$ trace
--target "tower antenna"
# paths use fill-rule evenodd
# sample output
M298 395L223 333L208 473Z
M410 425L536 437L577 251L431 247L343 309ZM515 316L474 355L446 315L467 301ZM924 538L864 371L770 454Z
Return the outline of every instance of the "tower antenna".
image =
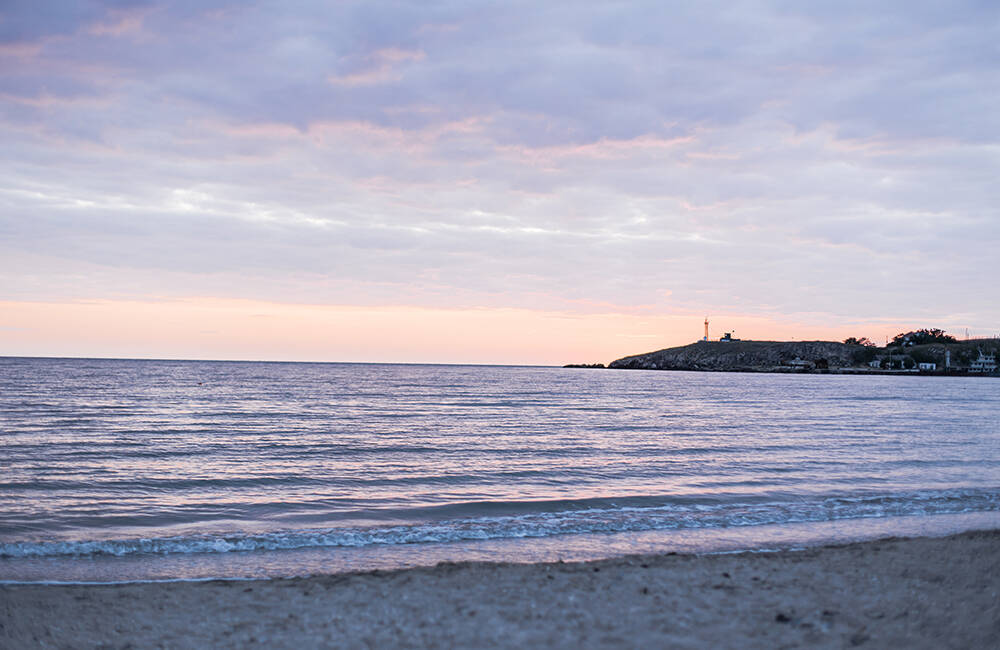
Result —
M704 336L703 341L708 341L709 333L709 321L708 316L705 317L704 326Z

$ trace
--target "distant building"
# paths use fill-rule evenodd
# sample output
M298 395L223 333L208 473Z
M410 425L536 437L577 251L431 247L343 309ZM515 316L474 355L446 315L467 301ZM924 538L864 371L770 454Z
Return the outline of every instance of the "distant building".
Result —
M980 349L979 353L979 357L971 363L969 368L970 372L984 372L982 373L995 372L997 369L995 355L984 355Z
M810 368L813 366L812 362L796 357L795 359L784 362L784 366L785 365L796 368Z
M874 359L874 360L868 362L868 366L876 369L881 368L882 364L882 360L878 359Z
M919 370L926 371L936 371L936 363L932 362L919 362L918 365Z
M733 338L731 332L726 332L723 337L719 338L720 342L737 342L741 340L737 338Z

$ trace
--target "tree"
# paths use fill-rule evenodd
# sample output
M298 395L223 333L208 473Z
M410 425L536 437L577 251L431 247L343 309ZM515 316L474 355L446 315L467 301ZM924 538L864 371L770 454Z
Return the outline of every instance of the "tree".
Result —
M920 345L932 343L952 343L956 342L955 337L945 334L943 330L934 328L936 329L922 329L896 335L890 345L905 346Z
M851 345L874 346L876 345L867 337L849 337L844 340L844 344Z
M876 347L872 345L866 345L856 349L851 354L853 365L868 365L870 362L875 360L878 355Z

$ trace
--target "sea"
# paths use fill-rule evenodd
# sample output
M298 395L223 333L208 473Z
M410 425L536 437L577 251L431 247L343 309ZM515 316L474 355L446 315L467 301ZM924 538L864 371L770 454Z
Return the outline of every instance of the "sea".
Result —
M975 529L1000 528L1000 379L984 377L865 376L688 372L497 366L19 358L0 358L0 583L72 583L269 578L422 566L461 561L521 562L586 560L640 553L769 551L894 536L935 536Z

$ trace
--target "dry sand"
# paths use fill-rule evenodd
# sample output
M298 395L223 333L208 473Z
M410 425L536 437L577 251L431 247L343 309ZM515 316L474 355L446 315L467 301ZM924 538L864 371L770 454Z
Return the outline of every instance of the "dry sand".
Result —
M443 564L435 567L266 581L228 581L90 586L0 585L0 647L240 647L258 645L277 647L685 647L780 648L784 647L961 648L1000 648L1000 530L935 539L898 539L775 553L639 556L586 563L514 564Z

